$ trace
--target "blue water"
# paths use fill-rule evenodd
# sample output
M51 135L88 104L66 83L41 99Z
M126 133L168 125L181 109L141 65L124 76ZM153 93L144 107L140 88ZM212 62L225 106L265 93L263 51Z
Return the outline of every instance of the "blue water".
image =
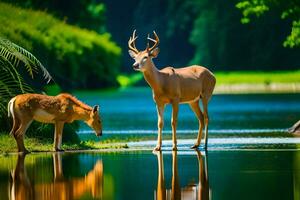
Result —
M164 138L162 152L154 154L151 150L155 145L157 141L128 142L129 149L106 151L71 152L57 153L33 153L25 156L19 155L12 155L0 156L0 200L20 199L24 200L39 199L102 199L117 200L121 199L130 200L171 199L206 200L210 199L223 200L261 200L279 200L300 199L300 153L299 149L300 139L292 137L286 133L286 129L300 119L300 94L252 94L250 95L214 95L209 105L210 123L208 146L208 151L196 151L188 149L195 139L182 137L178 141L178 152L170 151L172 145L171 141ZM75 95L81 100L90 105L99 104L104 127L104 135L156 134L157 119L155 106L150 88L133 88L124 90L85 92L76 92ZM181 105L179 114L178 135L197 134L198 124L194 115L187 105ZM170 122L171 108L167 107L165 115L165 134L171 134ZM91 129L81 122L79 133L91 133ZM274 131L277 135L271 135Z
M219 133L235 133L268 132L277 131L281 132L294 124L300 117L300 94L251 94L243 95L214 95L209 104L210 128L210 134ZM78 98L88 104L92 105L99 104L105 133L155 133L157 128L157 115L154 101L152 99L152 93L150 88L147 87L143 88L135 88L125 89L103 92L80 92L74 93ZM198 128L198 123L193 113L187 104L181 104L178 119L178 127L179 133L186 133L195 132ZM165 111L165 125L164 130L168 133L171 129L170 123L171 113L171 108L169 105ZM90 128L81 123L80 132L91 132Z
M287 200L300 198L300 151L210 151L206 152L186 151L173 152L165 151L160 154L154 154L149 151L136 151L120 152L116 151L112 153L104 152L29 154L25 158L21 155L11 155L4 157L0 157L1 164L0 169L0 196L2 200L13 199L31 200L36 199L79 199L140 200L163 199L164 193L169 200L174 193L175 199L196 200L206 200L210 199L219 200L254 200Z

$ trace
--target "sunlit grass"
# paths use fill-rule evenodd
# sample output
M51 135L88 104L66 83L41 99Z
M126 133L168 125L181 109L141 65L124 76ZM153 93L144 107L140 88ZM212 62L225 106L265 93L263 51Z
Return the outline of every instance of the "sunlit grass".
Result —
M300 83L300 70L293 71L242 71L220 72L216 72L214 73L216 77L217 81L217 85L228 84L242 84L246 83L251 84L259 84L282 83ZM118 76L117 79L118 83L123 87L136 86L143 78L142 73L137 73L130 75L125 75L123 74Z
M115 149L126 148L128 147L126 143L120 140L112 142L112 140L109 140L105 142L95 142L97 141L90 139L86 139L88 140L83 140L78 143L72 143L68 142L62 144L62 149L67 150L78 150L99 149ZM29 151L34 152L49 152L53 150L53 140L49 139L33 138L25 137L24 144L25 142L25 146ZM7 133L0 133L0 154L4 154L4 155L8 153L17 152L17 145L15 139Z
M298 71L272 71L268 72L260 71L246 71L224 72L217 72L215 73L217 81L217 84L229 84L250 83L260 84L281 83L300 83L300 70L296 70Z

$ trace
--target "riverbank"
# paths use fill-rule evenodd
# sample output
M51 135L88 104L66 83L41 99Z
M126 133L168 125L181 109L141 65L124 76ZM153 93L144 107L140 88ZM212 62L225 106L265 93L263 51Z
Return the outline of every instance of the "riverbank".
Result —
M248 71L242 72L244 71L228 72L217 72L216 74L217 84L215 90L215 94L235 94L258 93L300 93L300 70L295 71L274 71L268 72L258 71L256 72L252 71Z
M300 93L300 69L295 71L243 71L221 72L215 72L217 82L214 94L236 94L259 93ZM142 73L137 73L130 75L119 75L117 79L121 87L130 87L140 85L143 79Z
M114 139L114 143L113 141L112 143L110 139L109 139L102 141L98 141L96 142L92 140L83 140L82 139L80 143L63 143L62 145L62 149L70 151L71 150L83 150L104 149L115 149L128 148L127 144L119 139L118 141ZM25 137L24 144L25 142L25 147L31 152L51 152L53 147L53 140L48 139L44 139L38 138L40 139ZM17 152L17 145L15 139L11 136L9 134L1 133L0 136L0 154L15 153Z
M96 151L103 150L112 151L123 150L151 150L155 146L157 137L156 131L152 133L144 134L132 134L128 133L118 134L106 134L101 137L96 137L93 133L79 134L80 142L78 143L63 142L62 146L63 150L70 152L71 151L79 152L80 151ZM264 130L260 131L254 132L246 132L241 135L234 132L230 133L224 133L220 132L211 134L209 138L210 148L213 149L226 149L238 146L239 149L252 148L257 148L256 144L264 144L259 147L263 149L277 147L275 148L285 149L289 148L294 149L298 147L295 143L300 144L300 138L294 138L294 135L288 134L283 130L274 131ZM49 139L41 139L25 137L25 147L31 152L52 152L53 140ZM10 153L17 153L17 146L13 137L7 134L1 133L0 136L0 154L4 155ZM194 143L197 136L196 129L193 133L180 133L177 135L178 145L182 150L188 150L190 146ZM171 144L172 134L169 132L163 132L163 142L165 150L171 150ZM283 145L278 142L278 144L270 143L273 139L276 141L281 141Z

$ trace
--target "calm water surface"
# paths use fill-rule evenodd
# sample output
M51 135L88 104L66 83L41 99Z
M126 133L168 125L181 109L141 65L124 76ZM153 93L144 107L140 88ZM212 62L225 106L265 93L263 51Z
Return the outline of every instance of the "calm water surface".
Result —
M250 95L214 95L209 105L210 121L210 127L209 152L191 151L188 147L194 140L183 140L178 142L180 151L176 153L169 151L172 143L164 140L163 152L155 154L146 150L132 151L72 153L46 153L30 154L26 156L16 155L0 156L0 199L66 199L126 199L130 200L159 199L252 199L278 199L283 200L300 199L300 152L297 147L300 143L300 138L293 138L285 136L285 130L298 120L300 116L300 94L254 94ZM156 134L156 112L150 88L136 88L124 90L101 92L80 92L74 93L78 98L91 105L100 104L104 128L104 135L123 134ZM179 114L178 135L197 132L198 124L194 115L187 105L181 105ZM167 107L165 117L165 133L170 134L170 124L171 108ZM145 146L154 147L155 141L129 144L129 147ZM89 128L82 124L79 133L92 133ZM272 132L281 133L280 137L270 136Z
M280 130L288 128L300 118L300 94L251 94L247 95L214 95L209 104L210 126L210 134L219 133L231 133L233 132L242 133L260 130ZM129 131L132 133L156 133L157 119L155 104L152 99L151 88L144 88L134 88L108 92L80 92L74 93L78 98L91 105L99 104L101 108L101 114L103 119L104 133L125 133ZM188 105L182 104L179 110L178 127L179 133L184 133L195 132L198 128L198 122ZM165 113L165 133L171 130L170 122L171 114L171 107L167 106ZM90 132L89 128L82 124L81 128L81 132Z
M20 155L12 155L5 157L1 157L0 176L0 199L7 199L116 199L126 199L130 200L137 199L183 199L264 199L296 200L300 198L300 151L209 151L208 153L192 151L166 152L154 154L147 151L134 152L95 153L64 153L42 154L30 154L25 157Z

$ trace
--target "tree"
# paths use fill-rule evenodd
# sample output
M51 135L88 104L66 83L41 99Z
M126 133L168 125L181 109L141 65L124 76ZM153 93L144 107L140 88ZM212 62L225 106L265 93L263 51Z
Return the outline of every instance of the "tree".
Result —
M199 11L194 21L194 26L191 32L190 41L195 47L195 52L191 64L200 64L208 67L213 70L274 70L299 69L299 58L300 48L284 48L281 41L284 40L284 36L290 28L288 21L275 18L278 13L277 9L272 10L262 18L256 19L256 24L250 23L244 25L240 23L240 11L234 6L241 0L230 1L208 0L196 1L194 7Z
M292 48L295 47L300 47L300 0L288 0L290 1L282 0L245 0L247 1L242 1L236 4L236 7L242 11L243 16L241 19L241 23L246 24L250 22L252 17L259 17L263 15L269 11L273 9L278 9L281 19L289 20L291 24L291 30L289 35L288 35L283 43L283 46Z

